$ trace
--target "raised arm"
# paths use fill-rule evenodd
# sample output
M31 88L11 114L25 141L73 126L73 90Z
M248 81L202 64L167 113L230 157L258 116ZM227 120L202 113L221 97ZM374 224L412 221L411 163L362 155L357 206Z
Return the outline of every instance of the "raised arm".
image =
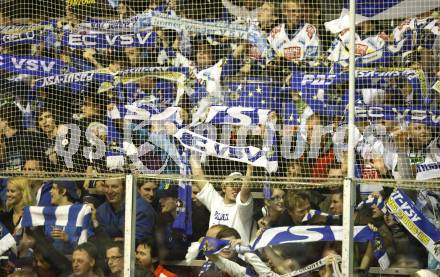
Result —
M199 160L192 154L190 158L190 162L192 173L195 179L193 183L194 184L195 184L201 191L208 181L207 180L204 173Z
M251 191L250 186L251 178L253 174L253 166L249 164L248 164L245 178L244 178L240 193L240 201L243 203L247 202L249 198L251 195Z

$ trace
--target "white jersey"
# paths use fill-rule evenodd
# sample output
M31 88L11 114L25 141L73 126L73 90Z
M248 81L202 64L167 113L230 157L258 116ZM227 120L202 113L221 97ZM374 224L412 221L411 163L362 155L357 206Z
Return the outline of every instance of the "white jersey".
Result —
M240 199L240 192L237 196L236 203L229 204L225 204L223 198L215 189L212 184L208 182L196 196L207 208L210 212L210 217L209 226L221 224L231 227L237 230L241 237L241 239L246 246L248 244L255 234L254 229L255 225L253 221L253 199L251 195L246 203L242 203Z
M285 30L285 26L286 25L282 24L276 27L272 30L268 38L270 45L278 56L283 57L288 60L313 60L319 57L320 42L316 27L310 24L306 23L293 39L289 39L288 35Z

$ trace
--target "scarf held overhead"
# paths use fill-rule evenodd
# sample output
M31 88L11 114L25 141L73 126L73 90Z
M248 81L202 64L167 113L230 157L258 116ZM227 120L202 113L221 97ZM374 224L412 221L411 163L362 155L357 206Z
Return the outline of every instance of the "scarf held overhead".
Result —
M392 213L399 223L405 227L439 262L440 260L440 232L424 215L416 206L412 200L401 190L397 189L390 196L386 204L388 210Z
M195 133L186 129L182 128L175 133L173 137L177 138L184 147L200 153L213 156L224 159L246 163L258 167L263 167L269 172L274 172L277 168L277 160L272 158L276 155L272 155L271 151L266 151L253 146L231 146L220 143Z

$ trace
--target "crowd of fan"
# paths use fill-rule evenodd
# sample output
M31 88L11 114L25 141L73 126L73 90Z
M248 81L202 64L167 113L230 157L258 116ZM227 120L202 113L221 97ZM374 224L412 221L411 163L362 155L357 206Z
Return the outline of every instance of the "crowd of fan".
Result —
M146 77L121 89L99 83L82 84L78 87L63 85L35 90L33 77L1 72L0 141L0 167L2 171L18 173L24 176L4 179L0 187L0 221L17 240L17 251L1 262L0 276L27 276L123 276L125 197L124 180L116 178L99 181L43 181L27 179L26 173L36 172L84 173L91 177L99 173L136 171L136 165L129 164L123 171L108 168L106 158L92 160L80 153L73 155L73 167L67 167L63 158L55 152L57 134L68 124L76 124L84 135L88 128L104 142L109 142L108 117L117 106L129 101L148 99L160 109L171 106L176 96L175 87L155 77ZM270 77L276 84L284 84L291 76L292 71L321 72L328 61L318 57L332 46L333 37L323 26L322 7L314 1L289 0L275 1L236 1L218 0L192 4L175 1L144 1L148 4L121 0L117 9L112 9L105 0L100 11L92 10L83 5L49 7L52 13L57 9L62 11L57 23L60 30L71 30L87 16L117 16L122 19L150 9L197 20L257 22L261 30L268 35L282 23L289 38L293 39L308 23L318 35L319 49L313 57L302 56L300 61L279 57L267 63L255 47L244 41L229 38L196 36L185 37L174 31L154 29L155 37L153 45L145 48L73 49L46 42L36 45L22 45L0 48L2 54L29 55L60 59L78 72L100 69L115 72L126 68L157 66L188 66L201 70L214 65L221 58L227 58L222 74L222 82L227 77ZM179 206L178 189L174 182L139 178L137 182L136 229L136 276L175 276L166 269L165 261L183 260L191 243L208 236L248 245L258 234L271 227L310 225L342 225L343 197L339 189L289 190L274 188L264 200L254 199L251 192L251 176L265 175L264 170L207 156L202 163L194 154L190 160L192 173L197 180L192 185L192 236L172 228ZM356 159L358 176L367 179L414 179L416 163L439 162L438 131L434 127L409 122L405 129L394 121L384 122L388 136L371 135L358 144ZM392 267L423 268L438 268L439 264L414 237L377 203L385 203L391 191L379 185L358 185L358 202L369 197L375 204L364 206L355 211L355 225L367 225L381 233ZM250 276L262 275L261 264L266 270L264 274L285 274L314 262L327 255L341 255L341 242L315 242L264 248L259 254L258 261L244 259L229 248L212 257L193 274L201 276L226 276L235 274L223 272L220 257L236 262L237 272L243 267ZM87 242L79 245L76 230L53 225L36 228L19 228L24 208L29 205L48 206L70 205L83 202L91 207L93 227ZM319 178L341 178L347 175L347 156L336 157L331 135L322 137L322 149L317 158L308 158L306 153L295 161L279 157L278 171L274 175L313 181ZM158 170L167 161L163 174L179 174L178 164L173 164L164 148L178 143L160 125L153 123L139 132L133 132L135 144L139 146L149 140L161 140L163 148L157 147L142 157L141 161L153 170ZM439 39L429 46L419 45L404 59L398 55L389 66L406 66L423 70L429 87L439 79ZM421 210L439 229L440 194L435 191L419 190L406 192L414 200L428 198ZM354 261L358 274L365 274L371 266L377 266L371 243L356 243ZM184 112L183 123L188 124L200 100L207 96L202 84L192 95L184 95L179 104ZM360 39L392 33L390 22L367 22L358 25ZM303 125L307 144L311 143L314 126L336 124L337 118L326 118L316 113L307 117ZM402 89L385 96L384 103L394 101L410 107L412 92ZM218 192L208 180L210 175L226 176ZM333 276L331 264L305 276ZM1 10L2 25L10 25L15 22L5 10ZM261 136L248 134L248 144L261 144ZM433 89L428 107L437 110L436 93ZM237 145L237 128L230 133L230 145ZM285 101L300 101L300 94L292 92ZM112 120L123 134L124 121ZM79 146L93 146L92 142L82 138ZM305 220L311 210L323 211ZM432 276L423 271L419 276ZM301 128L295 128L293 132L301 132Z

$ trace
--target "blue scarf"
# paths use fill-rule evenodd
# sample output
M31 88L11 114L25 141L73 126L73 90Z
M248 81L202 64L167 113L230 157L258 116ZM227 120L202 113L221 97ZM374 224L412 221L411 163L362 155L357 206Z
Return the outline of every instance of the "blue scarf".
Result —
M348 72L343 72L332 74L303 74L299 72L294 72L290 85L290 89L301 92L301 99L309 105L316 114L327 116L340 116L345 115L345 109L348 104L348 91L341 91L339 96L330 92L340 85L348 83ZM398 78L405 78L412 87L414 102L416 106L424 103L428 94L424 73L419 70L415 70L404 68L396 68L391 70L380 70L368 69L356 70L357 89L377 87L374 82L378 82L383 85L382 89L390 90L397 89L387 82ZM358 102L362 102L361 96L358 92L356 96ZM405 109L403 108L396 108L399 110ZM415 106L413 109L417 109Z
M233 161L243 162L258 167L263 167L270 173L277 170L277 165L276 156L272 150L268 149L262 149L252 146L246 146L242 147L238 146L232 146L220 143L195 133L184 128L182 128L175 133L174 137L180 141L181 145L188 149L193 150L202 154L205 154Z
M355 120L362 121L372 121L393 120L398 121L402 120L406 122L410 122L419 123L432 126L440 126L440 111L433 110L420 107L415 107L407 108L401 107L381 106L377 106L357 105L355 109Z
M51 34L53 34L51 30L47 29L51 26L46 24L39 25L33 24L27 25L8 25L0 26L0 46L3 47L22 44L35 44L40 43L43 38L44 40L44 34L47 30Z
M148 32L122 34L112 33L78 34L66 32L63 37L62 41L62 45L74 48L82 49L87 48L114 48L112 47L123 48L132 47L139 48L141 47L150 48L150 49L155 47L156 33Z
M12 73L21 74L26 74L34 76L50 76L62 74L68 72L69 70L68 66L61 60L43 57L33 56L27 56L7 54L0 54L0 71L4 71Z
M73 73L44 77L36 80L35 85L38 88L46 87L48 86L66 84L70 84L78 82L89 82L93 81L104 82L113 82L113 75L109 74L94 72L76 72L78 73Z
M400 189L396 189L390 196L386 204L388 210L392 213L399 223L405 227L436 259L440 262L440 232L425 216L416 206L412 200L402 191Z

